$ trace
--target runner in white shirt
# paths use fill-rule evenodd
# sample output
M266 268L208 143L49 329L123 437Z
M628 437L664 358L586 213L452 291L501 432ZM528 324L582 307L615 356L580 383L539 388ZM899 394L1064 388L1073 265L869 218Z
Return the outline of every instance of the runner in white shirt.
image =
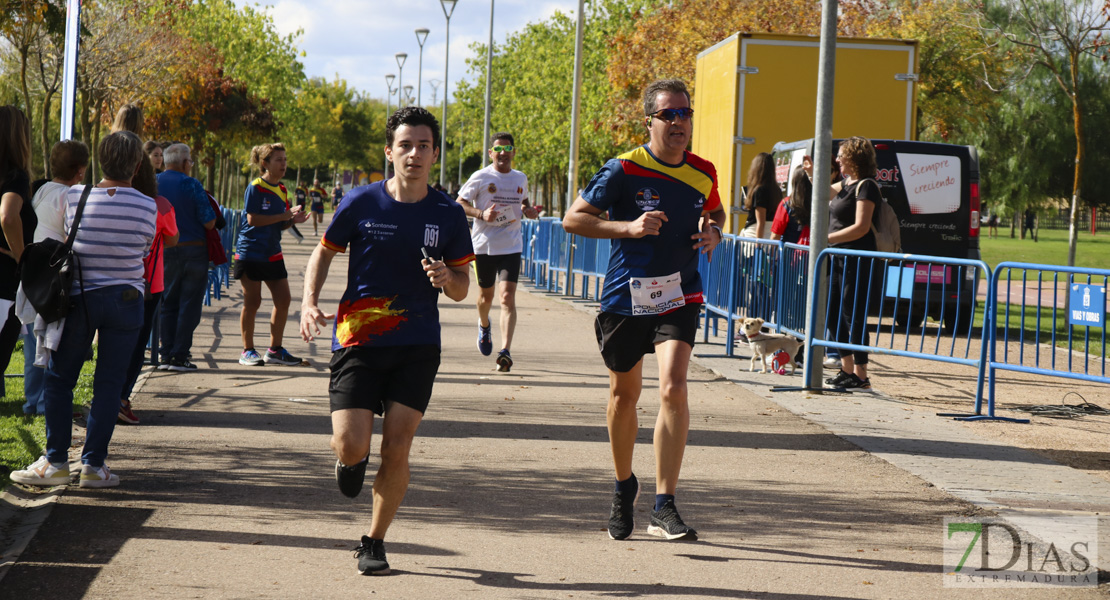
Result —
M457 200L468 216L473 218L472 237L476 259L474 264L479 287L478 309L479 315L479 333L477 344L481 353L487 356L492 353L492 337L489 316L493 301L494 287L499 278L498 293L501 308L500 323L502 347L496 358L497 371L508 372L513 365L510 349L517 316L515 298L523 245L521 226L521 218L537 218L538 210L531 206L528 199L528 181L524 173L512 169L512 162L515 156L514 139L510 133L500 132L491 137L489 153L491 164L473 174L459 192Z

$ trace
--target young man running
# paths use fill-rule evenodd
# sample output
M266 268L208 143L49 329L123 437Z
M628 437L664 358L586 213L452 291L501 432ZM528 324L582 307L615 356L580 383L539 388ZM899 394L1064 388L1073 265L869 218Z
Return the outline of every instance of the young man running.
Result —
M656 495L648 533L669 539L697 540L697 532L682 521L674 500L688 432L687 374L703 297L697 266L699 252L711 254L722 238L720 227L726 217L720 203L713 164L685 150L691 139L693 114L685 84L677 79L652 82L644 92L644 121L649 133L649 143L607 162L573 204L563 221L565 231L589 237L613 239L611 257L595 328L601 353L611 379L607 421L617 483L608 528L611 539L626 539L634 529L633 510L640 488L631 466L638 427L636 408L642 387L643 355L657 354L661 408L655 425ZM600 218L608 210L608 219Z
M324 203L328 193L321 187L318 179L313 181L313 186L307 191L311 201L311 213L314 230L314 235L318 235L318 226L323 222L324 208Z
M476 256L475 269L480 290L477 306L479 315L478 349L485 357L492 353L492 337L489 316L493 301L495 284L500 280L499 286L501 349L496 357L497 371L508 372L513 364L510 349L517 318L515 299L523 246L521 227L521 217L536 218L537 211L529 205L527 176L511 167L515 155L514 139L511 134L502 132L492 135L489 151L490 165L474 173L460 190L457 200L468 216L474 218L472 238Z
M440 329L437 302L439 292L457 302L467 297L469 282L468 266L474 255L465 216L459 206L428 186L428 175L439 155L439 126L434 116L421 107L404 107L388 118L386 157L395 165L395 177L352 190L339 208L307 265L300 332L306 341L313 339L330 319L335 318L329 388L333 430L331 445L337 456L336 477L341 492L350 498L359 495L368 463L374 415L383 415L380 465L373 483L373 508L370 528L355 551L360 574L377 575L389 574L383 539L409 484L409 452L417 428L428 405L440 360ZM319 309L319 295L335 254L351 249L347 286L334 316Z

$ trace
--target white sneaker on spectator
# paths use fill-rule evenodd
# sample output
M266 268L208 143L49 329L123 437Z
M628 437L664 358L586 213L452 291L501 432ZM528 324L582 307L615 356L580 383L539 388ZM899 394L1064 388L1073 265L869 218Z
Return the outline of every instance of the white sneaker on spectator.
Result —
M82 488L99 488L114 487L119 485L119 477L111 472L107 466L95 467L85 464L82 469L79 486Z
M46 487L60 485L65 485L69 484L70 474L68 462L57 465L50 463L46 457L42 456L30 466L23 470L13 471L10 475L10 479L15 482L27 485Z
M824 367L828 368L832 368L839 367L841 363L839 358L831 357L826 356L823 362Z

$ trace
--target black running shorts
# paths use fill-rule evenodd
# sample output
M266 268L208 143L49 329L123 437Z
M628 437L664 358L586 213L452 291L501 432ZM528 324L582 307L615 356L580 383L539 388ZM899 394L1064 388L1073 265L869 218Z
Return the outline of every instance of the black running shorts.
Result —
M629 372L646 354L655 353L655 344L670 340L680 340L694 347L701 304L688 304L673 311L661 315L641 316L630 316L606 312L599 313L595 321L595 331L602 356L607 369L616 372Z
M502 281L518 283L521 261L521 252L503 255L476 255L474 264L479 288L490 288L494 286L498 278Z
M329 389L331 411L354 408L370 410L382 416L387 402L394 401L424 413L429 403L435 378L440 364L440 347L433 345L416 346L356 347L343 348L333 353L330 363L331 375Z
M256 281L274 281L284 279L288 279L287 269L283 260L275 261L252 261L236 260L234 264L233 276L237 280L245 278Z

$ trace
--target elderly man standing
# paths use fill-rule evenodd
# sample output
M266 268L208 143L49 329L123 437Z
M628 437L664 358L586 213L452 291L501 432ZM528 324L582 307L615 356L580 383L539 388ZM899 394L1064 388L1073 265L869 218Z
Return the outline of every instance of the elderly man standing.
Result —
M167 147L163 153L166 170L157 176L159 192L174 206L180 238L176 246L164 250L165 289L160 323L161 331L160 369L187 372L198 368L189 360L193 334L200 320L209 264L206 231L215 227L216 216L208 201L206 193L200 182L187 174L193 163L188 145L178 143Z

